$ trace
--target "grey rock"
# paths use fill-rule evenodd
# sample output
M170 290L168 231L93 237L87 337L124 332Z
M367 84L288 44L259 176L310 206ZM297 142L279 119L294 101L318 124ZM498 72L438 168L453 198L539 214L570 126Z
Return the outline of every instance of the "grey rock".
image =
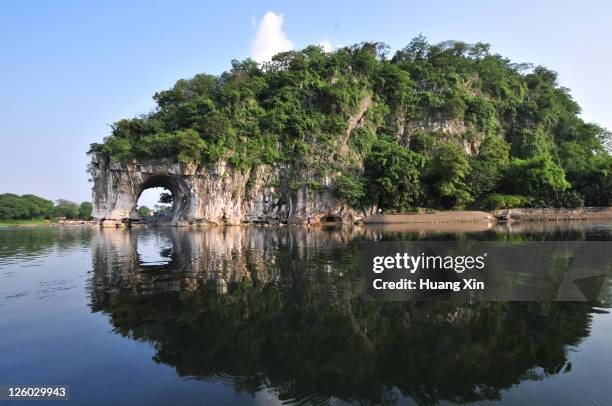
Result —
M89 169L93 183L92 196L94 218L103 226L115 226L141 220L135 208L143 190L154 187L165 187L173 194L174 202L171 214L163 221L172 225L189 225L263 223L276 224L280 223L299 224L310 222L314 224L331 220L335 221L348 222L359 220L377 208L372 207L362 211L353 210L331 195L331 181L319 192L303 186L296 190L289 187L287 174L292 168L274 167L262 165L243 173L222 162L213 167L167 161L114 162L104 153L92 153ZM315 178L304 173L304 184Z

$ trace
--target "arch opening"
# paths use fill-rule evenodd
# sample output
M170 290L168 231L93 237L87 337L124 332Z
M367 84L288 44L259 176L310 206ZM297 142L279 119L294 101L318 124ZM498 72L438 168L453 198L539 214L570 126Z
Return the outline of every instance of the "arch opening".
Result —
M187 210L189 204L188 189L185 183L181 178L177 177L162 175L156 175L145 180L141 185L137 200L134 204L132 221L138 223L169 223L177 220L183 217Z
M162 187L153 187L144 189L137 200L136 209L138 216L135 220L145 223L163 218L172 217L174 197L169 189Z

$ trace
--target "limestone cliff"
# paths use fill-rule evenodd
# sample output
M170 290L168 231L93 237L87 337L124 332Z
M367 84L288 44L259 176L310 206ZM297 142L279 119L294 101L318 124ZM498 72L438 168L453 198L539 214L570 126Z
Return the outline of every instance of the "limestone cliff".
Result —
M222 162L213 167L183 164L169 161L113 162L104 153L92 153L90 171L93 183L93 215L103 226L139 220L136 210L138 198L144 190L154 187L165 187L172 193L174 200L171 217L167 221L173 225L264 223L274 224L283 223L295 224L306 223L310 217L311 224L326 221L354 221L365 215L349 208L331 195L330 188L316 191L303 186L294 191L288 184L286 173L291 168L262 166L243 173ZM304 180L309 181L306 174Z
M376 206L353 209L332 195L332 173L326 176L320 188L312 188L307 185L313 182L321 183L321 178L306 167L299 169L299 188L294 186L296 167L285 164L273 166L259 165L245 171L237 170L223 160L213 166L180 163L167 159L120 162L111 160L107 153L93 152L89 169L93 183L93 217L103 225L112 226L138 221L140 217L136 210L138 200L143 191L150 188L161 187L168 189L173 196L173 206L170 215L156 222L180 226L214 224L240 224L244 223L291 224L330 222L352 222L363 218L376 211ZM440 142L447 140L460 143L467 154L477 153L478 144L465 139L466 125L458 121L431 120L426 122L403 124L399 143L408 148L411 135L418 131L437 132L441 134ZM340 144L337 157L347 155L349 150L347 143L354 130L364 124L364 115L372 103L371 97L365 97L355 114L350 118L346 135ZM360 156L353 156L353 160L362 160Z

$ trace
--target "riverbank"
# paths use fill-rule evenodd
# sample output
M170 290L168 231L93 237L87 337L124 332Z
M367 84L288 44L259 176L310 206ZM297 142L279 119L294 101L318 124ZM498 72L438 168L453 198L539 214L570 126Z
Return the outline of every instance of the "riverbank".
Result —
M34 219L30 220L0 220L0 227L39 227L62 226L90 226L99 224L95 221L73 220L41 219Z
M489 222L496 221L495 216L491 213L480 211L434 211L427 213L386 214L382 215L376 215L365 218L361 223L368 224L393 224L402 223L406 224L415 223L443 223L466 222Z
M574 209L562 208L521 208L505 210L497 210L491 213L497 218L512 221L569 221L592 220L608 220L612 219L612 207L583 207Z
M0 220L0 227L29 227L50 226L58 223L56 221L44 219L33 219L31 220Z
M481 211L452 210L446 211L432 211L425 213L410 213L373 215L358 221L359 224L443 224L466 223L494 223L500 221L524 222L543 221L574 221L597 220L612 220L612 207L587 207L572 209L548 208L519 208L507 210L498 210L489 212ZM39 220L6 220L0 221L0 227L30 227L53 226L93 226L100 225L95 221L71 220ZM124 223L113 223L111 227L125 226ZM319 224L331 224L323 222Z
M438 223L460 223L483 222L510 221L570 221L593 220L612 220L612 207L586 207L584 208L567 209L561 208L521 208L505 210L498 210L490 212L478 211L434 211L426 213L388 214L371 216L362 220L363 224L401 224Z

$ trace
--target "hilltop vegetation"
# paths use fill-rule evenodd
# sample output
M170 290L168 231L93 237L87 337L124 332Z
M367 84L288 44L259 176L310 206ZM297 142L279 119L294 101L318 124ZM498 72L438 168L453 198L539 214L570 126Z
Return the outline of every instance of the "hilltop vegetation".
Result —
M155 94L156 110L144 116L117 121L103 144L92 144L91 151L108 153L116 161L161 158L203 165L226 161L237 170L248 171L260 165L292 167L291 177L285 181L295 190L303 187L329 191L352 207L375 204L382 208L401 211L424 207L476 207L499 208L519 206L610 206L612 197L612 159L601 144L606 131L577 117L581 109L566 89L558 86L556 73L543 67L514 63L490 51L489 45L481 43L472 45L454 41L433 45L420 36L390 57L383 43L364 43L327 53L315 46L276 55L271 62L260 65L251 60L233 61L231 70L219 76L200 74L189 80L179 80L173 88Z

